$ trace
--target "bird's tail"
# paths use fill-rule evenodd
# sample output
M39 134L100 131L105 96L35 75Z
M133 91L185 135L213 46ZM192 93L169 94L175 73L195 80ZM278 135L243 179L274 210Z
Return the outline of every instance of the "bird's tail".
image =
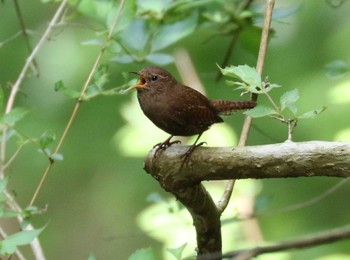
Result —
M256 102L254 101L237 101L219 100L210 100L211 104L220 114L224 115L228 115L238 110L242 110L254 108L256 106Z

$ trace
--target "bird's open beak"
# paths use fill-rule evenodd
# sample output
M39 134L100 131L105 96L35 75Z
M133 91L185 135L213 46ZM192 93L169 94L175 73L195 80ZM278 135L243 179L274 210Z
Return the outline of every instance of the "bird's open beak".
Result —
M125 90L128 91L136 88L142 88L146 83L146 82L145 78L140 75L139 72L130 72L128 73L139 75L140 77L138 81L135 85L132 86Z

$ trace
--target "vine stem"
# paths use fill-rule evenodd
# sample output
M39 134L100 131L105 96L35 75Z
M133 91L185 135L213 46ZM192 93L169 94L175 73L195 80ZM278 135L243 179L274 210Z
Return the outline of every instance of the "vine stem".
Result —
M258 56L257 62L256 69L259 75L261 75L263 70L267 49L272 16L275 0L267 0L267 6L265 12L264 24L263 27ZM220 200L217 205L219 212L223 212L227 206L231 197L235 182L235 179L234 179L227 182L224 192ZM247 116L243 124L238 146L245 146L247 141L248 136L252 121L252 117ZM251 98L252 101L257 101L258 95L253 93L252 93Z
M121 12L125 2L125 0L119 2L119 6L116 12L112 25L111 25L107 39L105 43L102 47L91 70L85 83L82 88L80 96L77 101L74 107L70 117L68 121L61 137L53 153L58 153L62 146L71 127L75 119L81 104L83 96L85 95L87 89L90 84L94 74L100 64L103 55L108 45L108 42L112 39L114 31L118 22ZM32 206L36 200L42 188L49 173L50 172L55 161L51 160L45 171L39 183L29 204L29 206Z

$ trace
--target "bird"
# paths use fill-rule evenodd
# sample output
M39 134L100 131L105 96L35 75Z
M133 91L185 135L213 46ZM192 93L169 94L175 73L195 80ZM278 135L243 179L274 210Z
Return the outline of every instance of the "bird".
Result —
M249 109L256 107L256 101L243 101L213 100L209 99L199 92L192 88L179 83L171 73L164 69L159 67L147 67L137 72L129 72L139 76L139 81L127 90L136 89L138 101L143 112L156 126L171 135L165 141L154 146L157 147L155 154L160 150L164 150L173 144L182 142L170 140L175 136L192 136L197 135L195 142L184 155L186 163L195 148L203 144L205 142L197 143L203 133L213 124L224 122L220 115L228 115L238 110Z

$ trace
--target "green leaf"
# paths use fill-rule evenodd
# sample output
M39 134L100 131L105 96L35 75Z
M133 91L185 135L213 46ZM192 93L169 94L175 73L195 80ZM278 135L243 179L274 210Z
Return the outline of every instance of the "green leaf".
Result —
M153 38L151 52L153 53L157 51L165 48L185 37L192 33L195 29L197 25L198 17L198 12L193 12L188 18L178 21L172 24L167 24L161 27L158 32L156 32Z
M326 110L327 107L325 106L322 107L317 109L312 110L302 114L303 115L298 116L298 119L308 119L313 118L317 116L321 113Z
M254 108L246 111L245 110L244 114L250 116L254 118L257 118L272 115L277 115L278 113L273 109L272 108L261 105L259 105Z
M281 111L282 111L287 108L288 108L295 116L297 112L297 108L295 104L296 102L299 98L300 97L298 89L293 89L293 90L286 92L281 96L280 101Z
M128 27L124 30L118 36L123 46L127 46L128 51L129 49L134 50L132 55L136 55L138 54L134 52L137 51L142 53L143 51L148 49L147 48L149 43L150 36L149 27L145 20L140 19L136 19L128 25Z
M45 148L50 144L56 140L56 134L52 131L48 130L44 132L41 136L39 140L39 143L41 148Z
M172 55L159 53L153 53L155 54L151 54L146 57L146 60L152 63L159 65L166 65L172 63L174 60Z
M80 97L80 92L74 90L69 88L64 85L63 81L59 80L61 81L56 82L54 88L54 90L61 93L70 98L75 98L73 99Z
M126 64L134 62L134 60L133 56L129 55L117 55L119 56L112 57L110 60L113 62L117 62L121 63Z
M11 111L8 113L4 114L1 120L2 123L7 125L12 126L17 122L21 120L29 111L30 110L26 108L22 108L18 107L16 108L15 108Z
M167 248L166 250L171 254L178 260L181 260L182 259L182 255L184 250L187 245L187 243L184 243L184 244L176 248Z
M109 81L109 75L108 70L109 72L109 66L107 65L103 65L99 67L94 74L94 82L96 86L100 89L102 89Z
M89 86L88 87L83 97L82 96L82 100L88 100L94 97L99 95L100 93L101 95L101 89L94 84Z
M350 71L350 65L344 61L342 60L335 60L325 65L326 73L327 76L333 78L341 77L342 76L346 73Z
M7 237L3 240L1 242L0 250L0 254L6 255L10 255L13 254L17 250L17 246L26 245L30 243L37 237L38 237L45 227L44 227L40 229L30 230L21 231Z
M152 249L153 248L143 248L145 249L140 249L134 252L128 259L129 260L154 260L158 259L156 258Z
M157 19L162 19L168 7L172 2L172 0L136 0L138 12L140 13L140 14Z
M257 72L256 69L247 65L240 65L238 66L232 66L224 68L219 67L223 75L235 78L243 82L242 83L238 82L231 82L232 85L232 83L241 86L238 88L243 88L247 90L248 91L255 93L263 93L262 88L262 81L260 76Z
M92 39L84 41L81 42L82 45L94 45L101 46L103 45L105 41L102 39L98 38L96 39Z

